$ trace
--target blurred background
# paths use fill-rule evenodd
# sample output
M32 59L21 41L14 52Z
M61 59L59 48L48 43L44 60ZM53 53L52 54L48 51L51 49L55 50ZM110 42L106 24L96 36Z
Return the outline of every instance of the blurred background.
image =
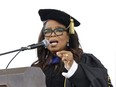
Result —
M0 0L0 53L3 53L9 51L15 50L37 42L40 31L42 27L42 22L41 22L38 14L38 10L42 8L52 8L61 10L66 12L70 14L74 17L79 21L82 22L80 26L75 28L79 36L80 42L84 51L85 52L94 54L104 65L107 69L113 84L116 87L116 38L115 40L116 34L116 30L115 32L116 26L116 5L115 0L69 0L71 1L65 0L16 0ZM36 53L36 49L32 50L30 50L21 52L11 63L8 68L29 67L37 58ZM12 59L17 52L1 56L0 57L0 69L5 69L10 60Z

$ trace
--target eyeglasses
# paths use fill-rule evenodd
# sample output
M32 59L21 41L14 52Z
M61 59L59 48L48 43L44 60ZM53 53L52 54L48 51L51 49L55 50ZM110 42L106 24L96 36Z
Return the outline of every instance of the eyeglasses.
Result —
M63 35L63 32L67 30L64 28L57 28L53 30L51 29L44 29L43 32L45 36L46 37L47 37L51 36L54 31L55 36L56 35L59 36Z

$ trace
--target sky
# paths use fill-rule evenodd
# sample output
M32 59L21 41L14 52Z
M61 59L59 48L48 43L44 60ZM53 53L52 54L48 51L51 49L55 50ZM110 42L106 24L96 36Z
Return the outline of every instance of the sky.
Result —
M19 49L22 47L25 47L29 45L37 42L40 31L42 27L42 23L38 14L38 10L41 9L47 8L58 9L66 12L77 19L81 24L80 26L75 28L79 36L79 39L84 52L89 53L91 53L97 57L104 65L108 70L108 72L112 81L113 85L116 86L116 38L115 40L116 34L116 30L115 32L116 26L116 5L115 0L69 0L71 1L65 0L0 0L0 53L2 53L14 50ZM10 64L8 68L29 67L33 62L37 60L36 49L32 50L30 50L21 52ZM15 55L18 52L16 52L9 54L0 56L0 69L5 69L9 62Z

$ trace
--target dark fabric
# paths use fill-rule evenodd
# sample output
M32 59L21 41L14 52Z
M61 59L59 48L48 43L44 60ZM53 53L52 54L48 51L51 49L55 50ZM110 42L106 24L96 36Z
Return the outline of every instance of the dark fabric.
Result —
M73 83L75 86L75 87L114 87L111 85L109 86L108 83L108 75L107 70L97 58L91 54L83 54L81 62L78 64L78 68L74 75L70 78L69 77L69 81Z
M83 53L82 58L81 62L78 65L78 69L76 71L73 75L74 76L72 76L66 80L67 87L113 87L112 85L108 86L108 77L107 70L97 58L91 54L84 54ZM45 73L46 77L46 83L47 87L64 87L64 79L65 79L62 75L61 73L57 73L57 69L55 72L56 65L54 64L50 64L43 72Z
M47 87L64 87L64 79L65 79L62 75L61 73L57 73L57 71L55 71L55 69L56 65L54 64L52 64L48 66L44 71L44 72L46 76L46 83Z
M46 21L50 19L56 20L57 21L63 24L67 27L68 27L70 23L70 19L71 17L74 21L74 26L79 26L80 24L80 22L76 20L76 19L72 17L68 14L62 11L55 9L40 9L38 12L40 16L41 20L42 21Z
M90 87L90 82L85 73L83 70L83 68L79 65L77 70L72 77L68 79L70 83L71 84L75 86L74 87ZM73 86L68 86L67 84L67 87L73 87Z
M91 83L90 87L108 87L108 80L107 76L108 78L107 70L96 57L91 54L87 55L88 54L84 54L83 57L82 63L80 63L80 65L83 69L86 75L91 82Z

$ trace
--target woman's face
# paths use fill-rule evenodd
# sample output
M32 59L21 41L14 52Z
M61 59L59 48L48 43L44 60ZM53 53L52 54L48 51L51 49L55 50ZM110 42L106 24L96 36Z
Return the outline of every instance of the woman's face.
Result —
M54 20L48 20L46 24L45 25L44 36L45 34L45 39L47 39L50 43L48 47L49 50L54 53L62 50L66 49L66 45L68 41L69 43L69 36L67 32L66 31L66 27L62 24L61 24L58 22Z

